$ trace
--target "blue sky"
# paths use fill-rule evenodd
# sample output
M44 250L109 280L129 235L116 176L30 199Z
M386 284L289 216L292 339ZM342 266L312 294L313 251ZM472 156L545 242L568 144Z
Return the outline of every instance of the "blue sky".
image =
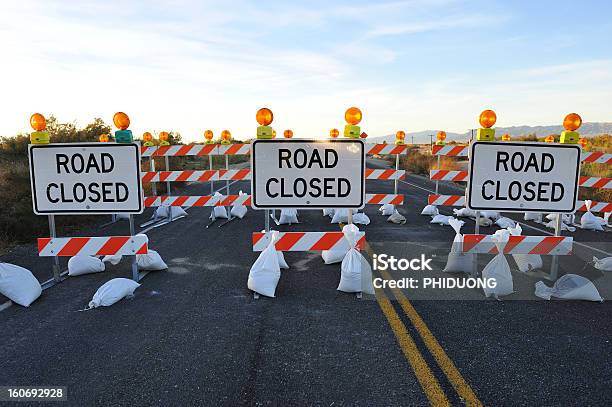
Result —
M61 120L84 124L96 116L110 122L114 111L123 110L131 116L133 132L172 130L181 132L186 140L202 139L202 132L209 127L218 135L226 127L238 138L251 138L256 130L255 111L265 105L275 112L274 127L280 131L290 127L297 137L325 137L332 127L342 128L344 110L354 104L364 112L362 128L372 136L429 129L462 132L477 125L478 113L488 107L497 111L499 126L560 124L566 112L579 112L585 121L612 121L610 102L612 94L612 5L606 1L478 1L428 0L363 2L357 1L259 2L241 1L21 1L3 0L0 4L0 87L4 96L0 104L0 136L28 130L27 121L31 112L53 113Z

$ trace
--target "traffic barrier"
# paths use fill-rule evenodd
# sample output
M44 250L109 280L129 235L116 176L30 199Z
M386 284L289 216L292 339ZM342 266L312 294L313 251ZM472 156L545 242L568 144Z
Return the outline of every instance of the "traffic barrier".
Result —
M437 156L441 156L464 157L468 156L469 146L438 145L434 145L432 149L432 155ZM594 152L582 152L581 156L581 160L585 162L603 164L612 164L612 153Z
M467 182L469 175L468 171L440 170L430 170L430 180L443 181ZM612 189L612 178L581 176L579 179L579 186L584 187L589 187L601 189Z
M348 241L344 237L343 232L278 232L279 236L275 246L276 250L281 251L321 251L325 250L346 251L350 249ZM272 237L272 232L253 232L252 237L253 251L263 251L269 243ZM361 251L365 246L365 232L359 232L359 239L356 247Z
M147 254L148 250L148 239L146 235L135 235L132 236L92 237L44 238L38 238L38 247L39 257L88 255L92 256L115 255L126 255Z
M219 197L208 195L203 196L153 196L145 197L144 203L145 207L157 207L163 205L189 207L228 206L242 205L251 206L251 195L223 195ZM366 194L366 204L388 204L399 205L403 204L404 196L400 194Z
M428 204L438 206L465 206L466 202L465 197L460 195L446 195L430 194L428 197ZM612 203L592 201L590 212L612 212ZM576 207L576 211L581 212L588 212L584 201L577 201Z
M504 254L523 254L546 255L572 255L573 238L565 236L520 236L509 236L509 239L504 248ZM494 235L473 234L465 234L463 237L463 244L454 244L452 251L455 252L472 253L491 254L498 254L496 244L492 239Z

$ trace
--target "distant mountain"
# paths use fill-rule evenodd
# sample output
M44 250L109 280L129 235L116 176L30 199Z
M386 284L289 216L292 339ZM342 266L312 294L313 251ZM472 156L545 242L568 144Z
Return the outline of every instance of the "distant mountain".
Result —
M531 134L535 134L540 137L546 136L552 134L560 134L563 130L562 125L552 125L548 126L524 126L496 127L496 135L500 136L507 133L513 136L521 136ZM590 123L583 123L579 130L580 134L586 136L593 136L601 134L612 134L612 122L592 122ZM414 138L414 143L419 144L430 143L430 134L434 140L438 130L426 130L412 133L406 133L406 143L412 143ZM470 139L471 135L471 130L464 133L457 133L447 132L447 141L466 141ZM369 142L376 142L381 143L385 141L392 144L395 140L395 133L390 135L368 138Z

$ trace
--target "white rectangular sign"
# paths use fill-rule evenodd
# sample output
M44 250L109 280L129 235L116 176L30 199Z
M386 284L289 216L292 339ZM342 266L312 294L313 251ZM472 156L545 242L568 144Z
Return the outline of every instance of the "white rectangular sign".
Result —
M253 196L252 206L256 208L305 208L309 209L326 208L362 208L365 204L365 151L363 142L359 139L323 140L257 140L252 143L251 154L251 188Z
M30 145L29 150L30 173L34 213L42 215L49 214L91 214L114 213L142 213L143 207L140 167L140 149L138 144L95 143L71 143L64 144Z
M473 142L470 148L470 159L469 180L467 194L467 206L474 210L491 210L511 212L522 212L526 211L567 213L575 211L580 170L581 152L580 146L567 144L494 142Z

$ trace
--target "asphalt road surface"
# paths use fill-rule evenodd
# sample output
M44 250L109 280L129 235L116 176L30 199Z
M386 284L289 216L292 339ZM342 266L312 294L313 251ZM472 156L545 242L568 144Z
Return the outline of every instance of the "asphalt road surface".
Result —
M158 251L170 267L167 271L149 273L134 297L109 307L82 312L98 287L113 277L130 277L130 263L126 260L102 273L71 278L47 290L29 309L14 305L0 311L0 385L55 385L68 387L68 406L251 405L609 405L612 398L612 328L610 303L543 301L533 295L535 282L545 279L549 273L524 275L510 262L516 292L500 301L485 298L480 289L444 290L377 289L377 294L357 299L355 295L337 292L340 264L324 265L319 253L296 252L284 254L292 269L283 271L274 299L262 297L256 301L246 286L249 268L258 256L251 249L251 233L264 228L264 213L249 209L247 216L219 228L220 220L207 229L210 208L190 208L187 217L148 231L151 249ZM365 255L387 253L405 257L432 256L433 276L440 276L455 232L449 227L429 224L430 218L419 215L434 184L425 178L410 176L398 186L406 201L399 211L408 218L406 225L393 225L377 213L377 205L365 208L372 222L362 227L369 243ZM579 231L573 234L577 242L574 255L562 257L559 275L576 272L593 280L604 298L612 298L609 278L586 263L594 256L603 257L612 251L611 233ZM30 268L41 282L51 276L50 259L37 257L34 244L18 247L0 260ZM300 225L272 227L278 230L316 231L340 229L317 211L299 211ZM128 234L128 224L124 221L107 227L81 231L82 236ZM367 192L393 192L393 181L367 181ZM209 185L191 184L180 192L187 195L209 194ZM249 190L248 181L233 183L231 193ZM541 235L542 226L530 223L524 234ZM403 278L403 272L382 272L382 278ZM455 186L443 184L440 192L458 194ZM481 270L492 257L481 255L477 266ZM139 225L151 217L150 209L136 219ZM473 222L467 220L464 233L473 233ZM492 233L498 228L481 228L482 233ZM384 162L373 160L371 166L385 166ZM549 269L550 259L546 257L544 271Z

